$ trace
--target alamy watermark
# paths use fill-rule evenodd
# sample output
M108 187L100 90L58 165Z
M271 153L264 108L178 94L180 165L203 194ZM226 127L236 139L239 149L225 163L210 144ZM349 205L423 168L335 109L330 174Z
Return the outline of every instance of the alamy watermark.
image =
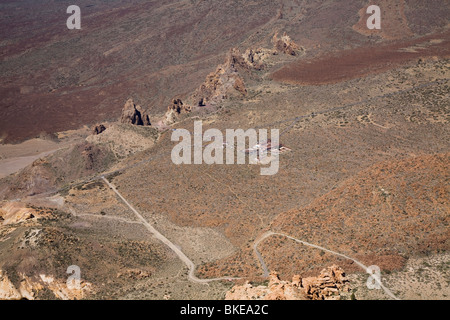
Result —
M68 289L71 290L80 290L81 288L81 270L79 266L75 265L70 265L67 269L66 273L71 275L67 278L66 284Z
M72 5L68 7L66 12L72 15L67 19L66 24L68 29L70 30L77 29L81 29L81 11L79 6L75 5Z
M367 9L366 13L371 15L367 20L367 28L371 30L376 29L378 30L381 29L381 10L379 6L375 5L370 5Z
M367 8L366 13L371 15L367 20L366 24L368 29L372 30L377 28L377 30L381 29L381 10L379 6L375 5L371 5ZM69 30L77 29L81 29L81 10L79 6L75 5L71 5L66 9L67 14L71 14L71 16L67 19L66 24Z
M367 280L366 284L368 289L372 290L375 289L381 289L381 271L379 267L375 265L374 265L367 267L367 273L371 275L369 277Z
M271 129L269 140L267 129L249 129L245 131L242 129L227 129L225 135L219 129L208 129L203 133L202 121L194 121L194 128L193 139L190 131L183 129L176 129L172 132L171 141L180 142L172 149L171 158L173 163L177 165L184 164L216 164L220 165L225 164L229 165L234 164L254 164L271 165L268 167L261 167L261 175L274 175L278 173L279 167L279 155L281 146L279 142L279 129Z

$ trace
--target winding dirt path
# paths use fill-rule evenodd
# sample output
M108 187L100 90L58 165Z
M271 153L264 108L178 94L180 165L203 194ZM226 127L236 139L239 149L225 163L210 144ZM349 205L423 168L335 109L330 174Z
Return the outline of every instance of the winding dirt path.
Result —
M239 280L240 278L223 277L219 278L207 279L200 279L195 276L195 264L173 243L157 230L131 205L118 191L115 186L111 183L102 175L102 179L120 198L133 212L136 216L147 229L151 233L159 240L171 249L189 269L188 278L192 281L196 283L205 284L215 281L230 280Z
M340 253L325 248L317 245L300 240L285 234L269 231L262 235L254 244L253 248L263 269L264 277L268 277L269 273L268 269L261 254L257 248L260 243L266 239L272 236L276 235L285 237L294 241L310 247L318 249L332 254L352 261L370 275L373 275L369 268L359 261L355 259ZM395 300L401 300L395 296L391 291L382 284L381 280L377 277L373 277L379 286L383 289L386 294Z
M114 191L135 214L143 225L158 239L165 244L178 255L178 257L189 267L189 279L197 283L206 283L214 281L229 280L236 280L242 278L235 278L227 277L211 279L200 279L195 276L195 265L178 247L165 237L146 221L142 216L117 190L104 176L111 176L142 165L148 163L170 153L163 153L128 166L85 179L79 182L68 185L71 188L101 179ZM308 118L313 115L322 114L334 111L346 109L358 105L377 99L401 94L407 92L432 86L438 84L446 83L446 80L437 80L435 81L427 82L420 85L376 96L339 107L323 110L309 114L286 119L265 125L267 127L283 124L289 122L293 122L280 134L283 135L286 133L299 121L304 118ZM254 244L254 251L262 267L264 276L268 276L268 269L261 254L257 248L260 242L271 236L276 235L284 236L295 241L311 247L316 248L353 261L367 273L367 268L364 264L352 258L316 245L305 242L286 235L272 232L268 232L260 237ZM57 194L66 188L61 188L41 193L41 196ZM380 285L387 294L394 299L398 299L385 287L379 282ZM255 127L255 129L264 127L263 126Z

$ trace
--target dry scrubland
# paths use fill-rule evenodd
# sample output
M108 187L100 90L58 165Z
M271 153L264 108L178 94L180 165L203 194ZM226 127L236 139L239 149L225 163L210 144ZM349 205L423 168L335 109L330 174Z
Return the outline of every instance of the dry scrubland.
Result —
M0 21L11 22L1 31L16 36L6 36L1 52L0 123L2 142L20 141L41 134L40 138L15 145L1 145L1 164L14 160L7 174L27 164L28 158L52 151L21 170L0 179L0 275L0 293L10 283L17 289L29 284L30 298L44 299L55 298L56 287L41 283L42 275L51 276L64 284L67 266L75 264L81 267L83 279L92 289L78 297L90 299L223 299L234 284L252 281L255 286L268 282L252 245L267 231L281 232L355 258L367 265L378 265L382 270L384 284L401 299L448 298L449 276L449 120L450 70L448 32L449 8L435 3L425 6L419 1L382 1L391 10L385 22L392 27L387 32L368 34L363 30L361 10L368 2L356 0L342 6L333 1L274 1L209 3L202 1L164 1L115 2L109 6L96 2L85 9L83 32L69 38L52 26L57 12L37 10L37 17L49 22L47 27L29 34L18 22L33 19L18 9ZM282 132L281 142L292 150L280 155L280 170L276 176L261 176L259 165L174 165L169 155L174 145L170 140L171 130L158 130L154 126L139 127L118 122L122 105L130 96L148 111L152 123L158 123L168 106L177 122L168 128L193 128L194 120L203 120L204 129L275 128ZM364 286L367 276L352 262L275 235L262 241L258 248L269 269L278 272L282 281L291 280L294 275L313 276L335 263L348 273L350 291L340 293L343 299L388 299L382 291L370 291ZM227 69L222 78L213 73L219 63L228 68L223 56L232 48L273 50L272 35L286 31L300 47L295 56L281 52L265 56L264 67L246 66ZM197 90L211 71L210 82L226 78L238 84L238 93L207 107L176 115L177 104L169 105L174 98L187 99L212 89ZM218 281L205 285L188 281L188 269L170 249L154 238L126 205L100 178L103 174L152 226L163 234L195 263L197 278L242 277L237 281ZM91 133L91 126L102 121L107 130L97 135ZM13 3L0 4L9 13Z

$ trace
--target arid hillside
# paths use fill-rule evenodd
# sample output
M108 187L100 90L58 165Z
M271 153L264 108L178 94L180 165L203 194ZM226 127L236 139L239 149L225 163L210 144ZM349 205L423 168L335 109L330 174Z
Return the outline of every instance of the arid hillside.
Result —
M162 112L172 98L188 94L202 83L205 76L215 68L229 49L233 47L267 46L275 32L287 32L298 43L310 51L310 56L356 47L386 40L378 34L370 37L351 28L360 21L359 10L368 4L361 0L340 2L332 1L281 0L273 1L179 1L171 0L145 1L141 0L105 2L100 0L78 2L82 12L82 30L68 30L65 25L68 16L65 12L71 1L24 0L20 1L1 1L0 33L2 40L0 50L0 138L4 141L17 141L36 136L43 132L50 133L72 129L106 119L115 119L119 114L121 106L129 97L133 97L141 104L152 109L154 113ZM402 1L402 25L409 25L408 33L396 28L397 39L404 34L410 37L434 32L448 24L449 10L444 1L432 1L425 6L418 1ZM386 21L399 19L397 14L386 16Z
M246 1L154 0L78 1L82 11L82 30L68 30L65 26L67 1L1 1L0 89L0 166L0 299L270 299L345 299L448 298L449 269L450 87L449 7L444 1L382 0L383 25L390 30L369 32L363 28L367 0L336 1L288 0ZM202 141L202 152L213 143L247 157L245 164L175 164L171 153L177 144L171 136L184 128L194 135L195 122L202 120L203 130L254 129L280 130L278 145L268 140L243 148L229 140ZM366 285L368 266L379 266L387 290L370 290ZM64 287L69 265L82 269L83 288L73 292ZM278 153L276 175L260 175ZM270 147L270 157L259 156L254 150Z
M449 191L446 181L449 171L449 154L440 154L433 156L420 156L403 160L377 164L340 184L337 188L323 196L319 197L307 206L280 214L271 224L270 229L315 243L321 243L324 247L353 256L366 263L377 264L385 270L394 270L400 268L404 259L414 253L445 250L449 245ZM284 270L288 275L293 268L291 261L295 261L295 268L306 269L311 265L323 264L327 265L332 257L302 249L299 245L288 240L276 237L262 246L262 252L271 253L266 255L268 263L275 270ZM356 270L357 266L346 266L347 271Z
M321 84L337 82L360 77L390 69L408 62L417 60L421 58L436 57L450 57L450 31L434 34L412 40L400 41L383 45L376 45L368 46L332 53L310 61L296 61L283 67L272 74L274 80L290 83L305 84Z

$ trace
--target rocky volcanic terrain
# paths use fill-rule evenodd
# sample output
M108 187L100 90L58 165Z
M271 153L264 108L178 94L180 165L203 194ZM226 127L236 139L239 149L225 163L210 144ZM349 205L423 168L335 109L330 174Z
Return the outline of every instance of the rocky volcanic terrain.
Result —
M65 28L67 1L25 0L0 2L0 78L0 299L369 299L448 299L450 295L450 183L450 8L445 1L381 0L382 30L366 29L368 0L320 1L297 0L261 1L78 1L82 12L82 31ZM263 165L175 165L171 158L173 132L180 128L192 131L197 120L203 120L203 129L280 129L279 172L272 176L259 175ZM379 266L383 289L368 289L368 266ZM81 269L81 284L76 290L67 287L68 268L75 265Z

